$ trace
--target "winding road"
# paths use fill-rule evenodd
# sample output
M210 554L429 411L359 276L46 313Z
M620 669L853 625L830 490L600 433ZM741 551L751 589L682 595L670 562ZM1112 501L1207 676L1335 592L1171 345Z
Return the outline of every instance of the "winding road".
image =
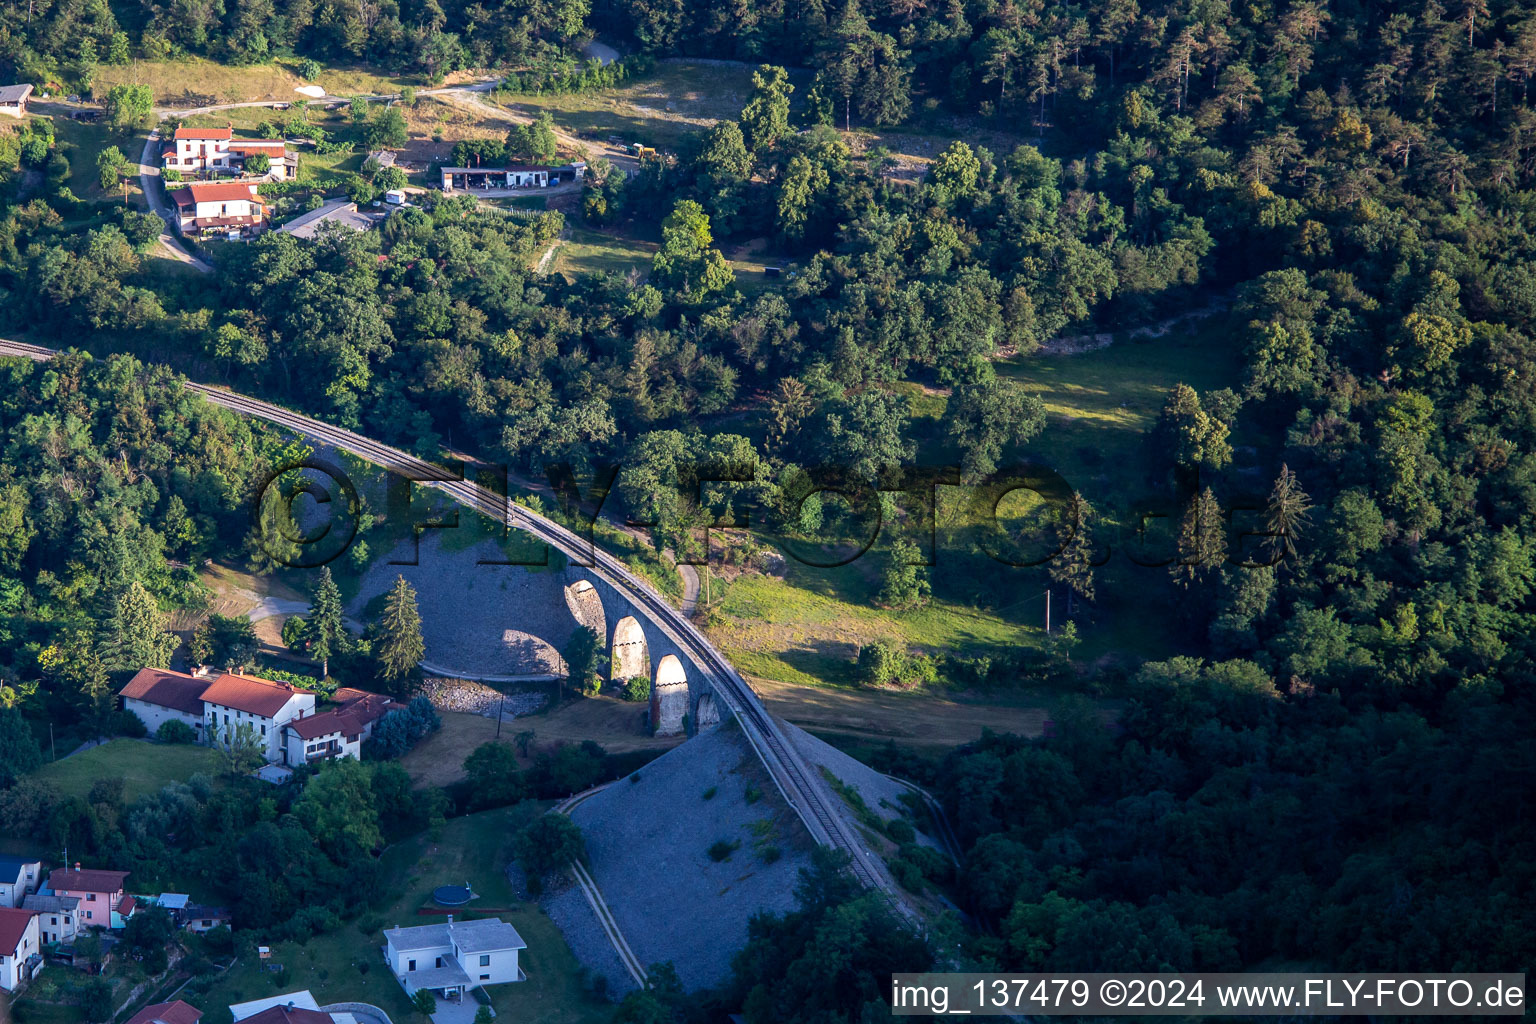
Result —
M815 842L847 852L852 873L864 886L882 891L901 915L916 918L880 858L865 848L841 800L797 751L775 719L770 716L751 687L685 615L607 552L589 546L574 533L501 495L414 456L351 432L263 401L218 388L186 381L184 386L215 404L271 423L443 492L460 503L497 521L528 532L611 586L680 650L686 653L720 700L725 702L787 803L797 813ZM52 349L11 341L0 341L0 353L45 361L59 353Z

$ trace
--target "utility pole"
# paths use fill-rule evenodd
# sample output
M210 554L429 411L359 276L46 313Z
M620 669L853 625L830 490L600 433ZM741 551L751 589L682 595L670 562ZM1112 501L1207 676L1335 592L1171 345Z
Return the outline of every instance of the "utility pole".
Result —
M1049 635L1051 632L1051 591L1048 586L1045 592L1045 632Z
M499 740L502 728L502 720L504 716L505 694L505 684L502 684L501 691L497 722L497 729L495 739Z

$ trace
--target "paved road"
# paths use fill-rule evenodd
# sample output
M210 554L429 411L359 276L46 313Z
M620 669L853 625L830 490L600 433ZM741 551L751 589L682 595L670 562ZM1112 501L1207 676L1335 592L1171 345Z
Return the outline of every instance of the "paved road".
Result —
M159 238L161 249L172 258L185 263L204 273L212 273L214 268L204 260L186 250L178 238L177 225L162 183L159 161L160 137L158 128L149 132L139 159L139 178L141 190L152 212L161 218L164 227Z

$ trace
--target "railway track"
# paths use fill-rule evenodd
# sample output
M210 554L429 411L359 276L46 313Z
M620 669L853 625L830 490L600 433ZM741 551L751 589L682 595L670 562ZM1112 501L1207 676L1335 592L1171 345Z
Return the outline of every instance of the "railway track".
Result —
M864 886L883 892L902 916L914 916L881 863L860 842L834 802L840 799L800 756L748 684L691 621L612 556L591 546L566 528L494 492L414 456L345 429L231 391L186 381L185 386L214 404L267 421L435 489L497 521L528 532L614 587L681 651L686 652L719 697L727 704L779 791L818 843L845 851L850 856L850 869ZM39 346L0 340L0 353L46 361L57 353Z

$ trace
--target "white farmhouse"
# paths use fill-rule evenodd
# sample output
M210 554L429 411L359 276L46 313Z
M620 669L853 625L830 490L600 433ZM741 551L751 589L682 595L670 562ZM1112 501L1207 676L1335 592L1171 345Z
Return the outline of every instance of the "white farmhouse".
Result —
M266 220L266 206L258 195L256 185L233 182L192 182L170 194L177 207L179 231L186 237L216 235L232 238L250 237L263 232Z
M164 151L164 163L167 168L185 171L228 170L231 165L230 145L233 135L232 128L199 128L183 127L177 129L173 136L173 145Z
M0 989L12 993L32 978L42 966L38 923L36 915L28 910L12 908L0 908Z
M24 898L22 908L36 914L39 925L41 941L44 945L72 943L78 932L80 922L78 908L80 897L54 894L32 894Z
M285 764L297 765L333 757L361 758L361 744L370 737L376 724L387 714L406 707L384 696L345 688L335 693L340 706L332 710L296 718L283 728Z
M30 84L14 85L0 86L0 114L20 119L27 115L27 103L34 89Z
M211 681L207 678L158 668L142 668L120 692L124 709L138 716L152 737L167 721L178 721L191 728L198 743L203 741L204 710L201 696Z
M38 890L41 879L41 862L23 857L0 855L0 906L11 907L19 907L27 895Z
M516 929L509 924L495 918L455 923L450 915L446 923L385 930L385 958L409 997L424 988L449 999L461 999L465 991L476 986L522 981L527 978L518 965L518 951L527 948Z
M316 695L284 683L226 673L217 677L202 694L204 713L204 731L209 743L226 745L246 727L259 743L262 754L268 762L277 762L284 756L283 729L290 721L315 712Z

